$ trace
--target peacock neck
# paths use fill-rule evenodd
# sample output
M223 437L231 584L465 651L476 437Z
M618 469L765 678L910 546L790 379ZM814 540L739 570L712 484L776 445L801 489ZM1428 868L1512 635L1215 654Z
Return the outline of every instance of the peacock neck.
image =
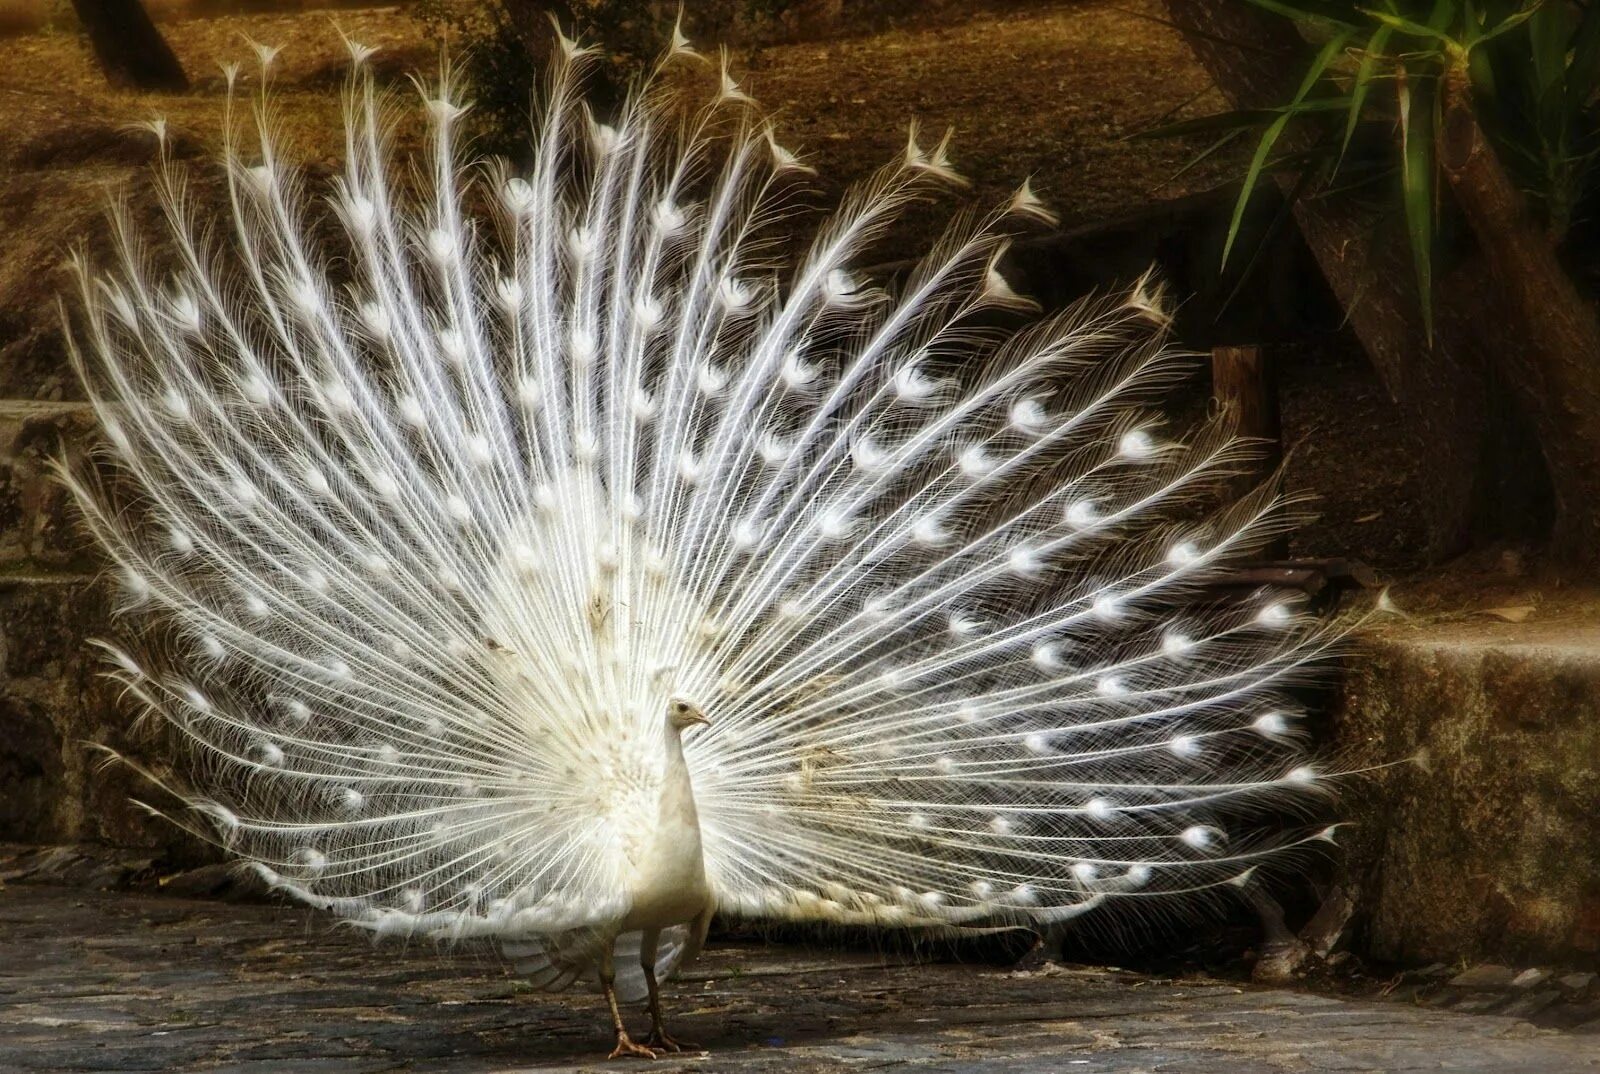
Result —
M698 843L698 817L690 771L684 751L680 730L669 724L664 730L664 744L666 761L661 793L659 820L664 829L685 824L693 829Z
M677 728L668 727L663 744L665 763L655 830L641 840L642 853L634 860L636 870L632 890L632 907L623 924L623 931L635 928L658 928L686 922L703 909L706 895L706 878L698 820L690 774Z

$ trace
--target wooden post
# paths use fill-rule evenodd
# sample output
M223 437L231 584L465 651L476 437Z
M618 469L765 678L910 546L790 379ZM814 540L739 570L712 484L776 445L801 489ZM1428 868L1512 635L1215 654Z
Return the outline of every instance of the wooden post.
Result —
M1257 346L1217 346L1212 349L1213 397L1219 406L1231 408L1236 416L1236 436L1256 441L1260 454L1250 472L1239 475L1231 485L1234 495L1243 495L1271 476L1281 464L1283 456L1282 433L1276 369ZM1262 548L1261 555L1268 559L1285 559L1288 554L1287 536L1274 537Z

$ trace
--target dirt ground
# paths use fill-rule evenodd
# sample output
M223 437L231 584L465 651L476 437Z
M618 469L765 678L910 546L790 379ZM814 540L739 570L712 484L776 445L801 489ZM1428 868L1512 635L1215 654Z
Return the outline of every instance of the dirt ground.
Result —
M739 54L748 89L776 116L782 136L818 168L825 191L862 176L898 152L913 118L928 132L954 130L954 159L973 182L971 194L977 202L999 202L1028 176L1068 224L1112 216L1152 200L1209 188L1237 171L1240 158L1223 154L1175 182L1169 181L1195 148L1185 141L1125 141L1127 137L1179 114L1202 114L1222 103L1175 33L1159 21L1159 5L1146 0L1127 4L1072 2L977 5L969 18L936 17L880 33L823 42L781 45ZM76 34L39 32L0 40L0 92L24 123L0 135L9 143L37 132L38 122L81 123L96 115L132 123L163 113L179 126L206 132L217 127L221 63L250 59L249 40L282 47L275 73L286 115L297 116L313 102L300 99L299 90L321 97L343 68L344 52L337 31L387 52L386 68L396 75L434 66L435 47L401 6L191 19L165 23L164 33L195 83L195 93L176 96L128 94L108 90ZM295 122L306 129L337 117L331 102Z

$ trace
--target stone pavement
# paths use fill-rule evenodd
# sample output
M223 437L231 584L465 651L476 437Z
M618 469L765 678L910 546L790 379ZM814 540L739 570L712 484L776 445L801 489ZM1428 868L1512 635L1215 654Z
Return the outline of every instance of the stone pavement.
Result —
M0 890L0 1071L182 1071L341 1074L618 1070L601 1059L610 1045L598 997L530 994L484 949L443 952L426 943L380 945L297 908L15 884ZM1048 966L1026 973L950 964L909 966L858 953L821 953L793 947L720 945L667 990L676 1030L709 1046L709 1055L663 1059L646 1066L653 1072L834 1072L904 1067L917 1072L1183 1072L1189 1074L1437 1070L1543 1074L1600 1070L1600 1035L1546 1031L1505 1017L1463 1015L1380 1001L1355 1002L1300 992L1250 989L1210 980L1162 980L1119 971Z

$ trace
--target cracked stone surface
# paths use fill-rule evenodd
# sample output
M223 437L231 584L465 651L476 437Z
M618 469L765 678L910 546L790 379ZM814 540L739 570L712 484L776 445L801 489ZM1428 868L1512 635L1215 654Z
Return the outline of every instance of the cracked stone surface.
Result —
M299 908L14 884L0 890L0 1071L197 1071L260 1074L272 1071L342 1074L411 1070L458 1074L619 1069L602 1059L610 1044L599 997L529 993L486 948L442 950L426 943L380 945ZM703 960L667 989L674 1030L709 1047L709 1055L665 1058L647 1066L651 1071L834 1072L901 1067L926 1072L1183 1072L1187 1074L1438 1070L1544 1074L1600 1070L1600 1035L1539 1030L1525 1022L1197 979L1163 980L1115 970L1049 966L1026 973L957 964L906 965L869 954L776 946L714 945Z
M1590 970L1600 958L1600 787L1595 760L1600 754L1600 618L1589 595L1575 592L1570 603L1541 605L1538 620L1515 624L1482 618L1445 622L1397 622L1362 636L1347 666L1337 739L1351 768L1427 753L1429 765L1372 782L1363 793L1346 797L1346 868L1355 876L1366 875L1362 903L1370 922L1363 955L1397 963L1456 962L1463 958L1510 965L1546 963Z

